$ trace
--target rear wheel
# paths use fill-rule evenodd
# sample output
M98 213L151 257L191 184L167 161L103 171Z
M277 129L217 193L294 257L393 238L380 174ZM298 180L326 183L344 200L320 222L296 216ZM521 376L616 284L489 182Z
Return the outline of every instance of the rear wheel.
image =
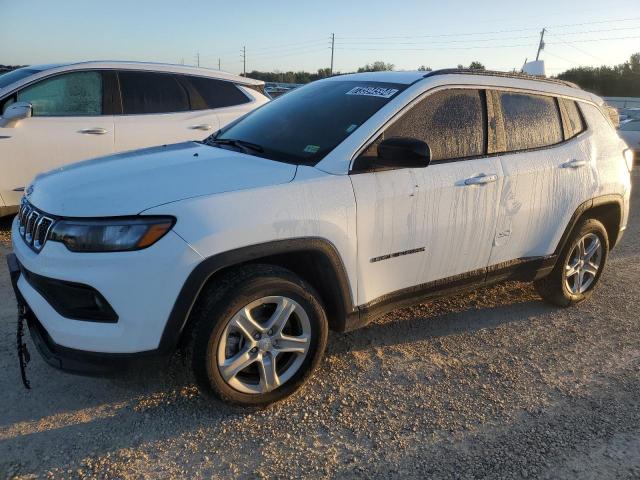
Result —
M200 391L214 395L228 402L245 406L262 406L284 398L301 387L321 360L326 345L328 329L325 312L312 288L291 272L282 268L263 265L251 265L233 272L204 292L194 313L195 327L192 334L192 365Z
M609 247L607 232L602 223L594 219L588 219L575 229L557 261L553 271L546 277L535 282L536 288L545 301L564 307L583 301L591 295L601 275L606 263Z

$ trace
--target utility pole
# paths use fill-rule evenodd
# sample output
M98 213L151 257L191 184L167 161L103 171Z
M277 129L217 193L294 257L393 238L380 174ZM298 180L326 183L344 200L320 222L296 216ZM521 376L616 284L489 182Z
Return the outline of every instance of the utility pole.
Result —
M218 70L221 70L221 60L219 57L218 62Z
M539 59L539 55L542 49L544 49L544 42L543 40L546 29L547 28L543 28L541 32L541 35L538 49L536 57L536 61L540 60Z
M197 61L197 66L200 67L200 56L198 51L196 55Z
M246 46L243 46L241 54L242 54L243 64L243 74L246 78Z
M334 53L335 39L335 35L336 34L332 33L331 38L331 57L330 76L334 75L333 74L334 60Z

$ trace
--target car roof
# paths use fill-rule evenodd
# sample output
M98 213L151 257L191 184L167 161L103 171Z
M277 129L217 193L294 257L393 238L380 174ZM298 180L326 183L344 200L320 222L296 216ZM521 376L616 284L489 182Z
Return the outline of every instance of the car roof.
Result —
M67 64L61 63L50 63L48 64L42 64L32 65L21 67L19 68L23 68L28 70L32 70L41 71L48 70L54 68L60 67L65 65Z
M442 69L428 72L422 71L391 71L359 73L340 75L326 79L328 81L336 81L343 80L373 82L393 83L409 85L424 82L431 82L439 84L464 84L471 85L476 84L499 88L519 88L578 98L594 102L599 105L604 105L604 100L597 96L581 89L575 84L558 79L545 77L539 77L520 73L462 69Z
M378 72L372 72L356 73L340 75L328 78L327 80L349 81L353 80L354 81L379 82L384 83L411 84L424 78L426 72L422 71L380 71Z
M259 86L264 85L263 81L245 77L218 70L192 66L163 63L130 61L100 60L89 61L58 63L35 65L29 65L27 68L44 72L53 73L52 70L57 71L54 73L65 71L91 69L119 69L149 71L168 73L173 73L193 75L231 81L242 85Z

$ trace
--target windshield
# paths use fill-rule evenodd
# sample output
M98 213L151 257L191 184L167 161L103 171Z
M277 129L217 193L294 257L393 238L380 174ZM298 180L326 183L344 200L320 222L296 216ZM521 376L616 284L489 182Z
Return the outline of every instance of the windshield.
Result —
M26 68L20 68L0 75L0 89L1 89L15 82L34 74L39 72L40 70L24 67Z
M206 144L223 148L238 148L251 154L284 162L307 165L315 165L375 113L407 86L407 85L376 82L331 80L316 82L292 91L267 104L228 126L206 140Z

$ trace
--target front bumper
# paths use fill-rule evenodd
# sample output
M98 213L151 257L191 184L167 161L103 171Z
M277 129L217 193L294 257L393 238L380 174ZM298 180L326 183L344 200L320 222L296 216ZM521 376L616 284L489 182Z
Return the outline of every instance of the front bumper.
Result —
M31 274L28 280L23 273L17 277L17 289L52 342L62 348L101 354L138 354L158 350L166 324L179 292L189 274L202 259L179 236L171 232L148 249L133 252L79 253L70 252L61 243L48 241L39 253L32 251L17 232L17 223L14 219L12 236L14 253L23 271ZM105 304L110 306L117 315L116 321L101 321L94 315L77 314L79 304L87 305L78 294L70 293L68 287L84 286L86 291L99 293ZM63 283L64 289L50 289L52 282ZM54 298L63 299L67 296L73 299L57 303ZM44 284L34 281L35 275L45 280ZM74 307L73 312L65 311L65 305Z
M50 365L56 368L74 373L94 375L108 374L126 368L133 360L146 355L108 354L78 350L64 347L55 343L35 315L22 295L18 287L18 281L22 274L19 262L15 254L8 254L7 261L11 280L19 310L25 310L28 328L34 344L45 361Z

